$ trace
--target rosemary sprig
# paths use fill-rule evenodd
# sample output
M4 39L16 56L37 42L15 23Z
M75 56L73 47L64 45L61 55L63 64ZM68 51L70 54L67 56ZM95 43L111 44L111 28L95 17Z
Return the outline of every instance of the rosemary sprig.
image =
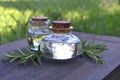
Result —
M96 43L93 41L89 42L91 41L87 42L89 41L82 41L82 46L83 56L85 56L94 61L97 63L103 63L104 61L100 55L100 54L106 50L107 49L105 44L100 44Z
M15 50L15 53L10 53L9 51L8 54L5 54L5 56L4 57L3 60L9 60L9 61L11 63L11 62L14 62L15 60L18 60L18 62L19 64L24 64L25 65L26 63L31 61L34 65L37 65L38 63L41 64L41 54L40 54L40 49L38 50L38 52L30 51L29 49L26 48L26 49L19 49L18 47L17 50ZM36 62L36 61L38 61ZM37 63L37 62L39 62ZM39 46L40 47L40 46Z
M18 60L19 65L20 64L24 64L25 66L26 63L31 61L34 65L37 65L37 61L40 65L42 62L41 61L40 46L39 44L38 51L39 52L35 52L30 50L26 48L27 49L19 49L19 48L14 52L16 53L10 53L9 51L7 55L6 53L3 59L5 60L9 60L9 62L15 62L13 61ZM83 54L82 55L91 59L97 63L103 63L104 61L100 55L100 53L104 52L106 50L106 46L103 44L96 44L96 43L92 41L90 42L86 41L82 41L82 48Z

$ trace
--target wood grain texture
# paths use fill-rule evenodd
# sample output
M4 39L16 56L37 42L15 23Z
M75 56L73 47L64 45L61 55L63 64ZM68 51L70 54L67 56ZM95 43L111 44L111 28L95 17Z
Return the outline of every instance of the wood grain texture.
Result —
M118 66L107 76L102 80L119 80L120 78L120 65Z
M97 35L85 34L86 33L72 32L76 35L82 39L86 39L88 40L93 39L98 41L100 38L100 41L98 42L105 43L109 49L102 53L102 57L104 58L105 62L102 64L96 64L92 62L91 63L88 59L81 57L80 56L74 59L69 61L61 62L54 61L44 60L42 65L35 66L30 64L30 63L26 66L22 66L17 64L16 62L12 63L4 62L0 60L0 80L101 80L106 76L120 64L120 38L115 37L103 36L102 37ZM17 47L22 48L28 47L28 44L26 39L21 40L3 45L0 46L0 59L2 59L4 53L8 51L9 51L13 52Z

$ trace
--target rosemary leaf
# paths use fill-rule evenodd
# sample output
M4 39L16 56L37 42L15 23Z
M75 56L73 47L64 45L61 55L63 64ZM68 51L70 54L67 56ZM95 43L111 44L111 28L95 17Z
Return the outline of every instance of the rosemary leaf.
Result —
M17 57L15 57L13 58L9 61L11 63L17 59Z
M39 55L37 55L37 60L39 64L42 64L41 59Z
M31 60L36 67L37 65L37 64L33 58L31 56Z
M30 54L26 56L25 59L28 59L33 57L34 55L35 54Z
M24 51L23 53L22 50L18 49L20 48L17 48L19 52L23 55L25 55Z

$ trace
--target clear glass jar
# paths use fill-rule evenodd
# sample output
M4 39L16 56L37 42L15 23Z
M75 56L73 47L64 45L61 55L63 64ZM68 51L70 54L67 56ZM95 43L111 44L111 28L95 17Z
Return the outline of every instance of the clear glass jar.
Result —
M82 48L81 44L81 40L77 37L71 33L71 32L73 28L74 27L70 26L70 22L68 21L53 21L52 24L52 26L50 26L50 31L51 29L52 33L48 35L44 38L42 40L40 43L40 49L43 55L43 57L50 59L60 60L64 60L73 58L81 54L81 50Z
M40 44L41 38L42 40L45 36L46 35L50 33L48 29L48 28L50 21L49 19L48 21L48 17L43 17L35 16L37 17L32 17L30 20L31 27L29 28L27 34L27 38L30 49L34 51L38 51L38 45Z

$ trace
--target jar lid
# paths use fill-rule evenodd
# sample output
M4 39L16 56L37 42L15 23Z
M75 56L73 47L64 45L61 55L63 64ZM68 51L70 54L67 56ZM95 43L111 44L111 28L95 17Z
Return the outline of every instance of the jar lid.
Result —
M33 16L31 19L34 21L47 21L48 19L48 17L42 16Z
M48 17L42 16L32 16L34 17L30 18L29 23L30 21L30 24L34 26L39 26L40 28L42 24L42 28L44 24L44 26L49 23Z
M60 20L62 21L58 20L55 20L57 21L52 21L52 24L53 28L69 28L71 23L69 22L71 21Z
M60 20L62 21L58 20L55 20L57 21L52 21L52 27L51 25L50 30L56 33L66 33L70 32L73 28L73 27L69 25L71 24L70 21Z

